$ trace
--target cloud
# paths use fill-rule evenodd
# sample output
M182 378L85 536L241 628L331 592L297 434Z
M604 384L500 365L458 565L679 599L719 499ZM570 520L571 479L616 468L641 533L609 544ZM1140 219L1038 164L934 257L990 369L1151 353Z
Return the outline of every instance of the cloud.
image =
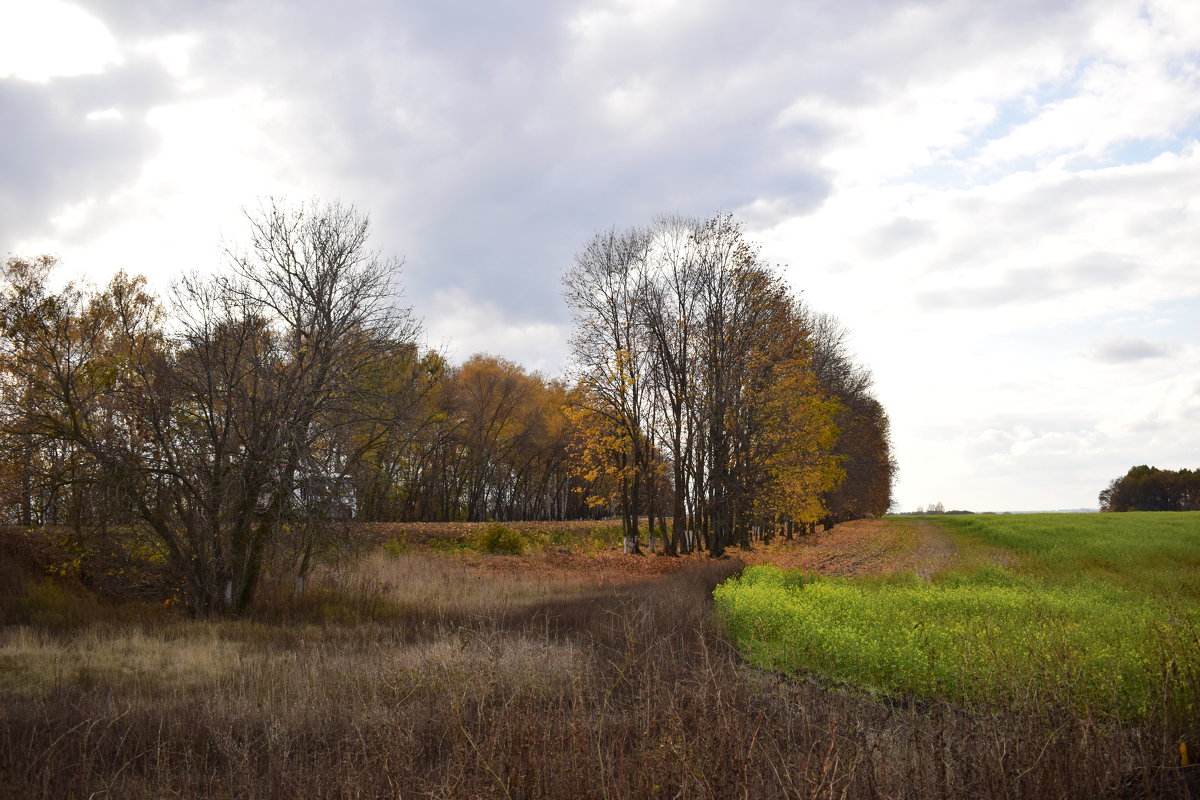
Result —
M57 0L42 0L36 3L8 3L0 6L0 79L14 77L18 79L43 83L53 78L101 72L106 66L120 61L120 54L115 39L102 22L76 6Z
M188 29L193 39L187 63L209 91L255 90L286 108L287 123L273 130L276 159L296 163L313 191L354 200L371 209L389 248L409 254L412 293L428 297L447 281L526 315L558 306L558 277L575 252L597 229L644 222L662 211L704 214L754 205L763 197L779 213L805 213L828 194L828 180L804 152L824 135L819 125L773 125L790 68L805 60L777 35L764 62L739 55L756 45L752 31L770 30L776 13L749 14L732 26L732 7L588 3L567 7L552 3L477 8L444 4L437 9L352 1L331 12L321 6L257 7L211 2L201 12L160 5L151 13L101 1L90 6L126 37L157 40Z
M568 326L539 319L517 319L507 310L489 302L479 302L460 289L448 289L437 292L424 320L427 338L432 346L444 352L453 361L460 363L476 353L500 353L531 369L553 377L560 374L564 365L560 343L565 341L569 333Z
M1138 265L1117 253L1095 252L1078 256L1065 265L1048 264L1037 267L1012 269L1003 273L1000 280L986 285L964 286L920 292L915 296L918 306L927 310L964 309L973 310L987 308L1000 310L1007 305L1017 303L1025 304L1042 303L1099 289L1106 292L1113 292L1136 277Z
M898 216L866 235L862 244L863 252L869 257L888 257L899 251L915 246L927 241L936 234L932 221Z
M170 91L156 63L130 63L100 75L60 78L43 85L12 79L0 81L0 126L5 132L5 146L0 149L0 248L12 248L20 237L45 226L63 206L91 198L103 198L137 176L140 166L160 141L144 117L148 108L170 96Z
M264 194L343 199L371 212L378 247L406 258L406 294L436 343L447 341L462 358L482 349L553 371L565 360L568 313L560 299L559 276L595 231L646 222L658 213L736 211L811 304L844 317L863 359L876 368L901 448L901 492L925 503L957 476L975 474L980 506L1084 506L1095 489L1069 500L1045 500L1059 483L1075 491L1127 456L1126 444L1188 416L1178 403L1127 419L1113 410L1137 401L1118 380L1121 336L1184 342L1180 349L1134 362L1153 386L1185 372L1190 330L1148 332L1119 322L1198 295L1200 148L1200 7L1184 0L1065 0L757 3L590 0L571 2L394 4L376 0L276 3L85 0L93 55L38 82L0 77L0 116L7 146L0 154L0 246L48 248L97 273L120 266L157 275L160 287L182 268L219 269L218 233L236 241L244 227L237 210ZM979 430L1013 438L987 478L959 439ZM1087 435L1106 419L1093 467L1071 437ZM934 388L911 380L921 370L955 376ZM1008 504L983 500L1023 491Z
M1104 363L1117 364L1135 362L1164 357L1169 354L1171 349L1168 344L1151 342L1142 338L1132 337L1118 337L1096 342L1092 352L1092 357Z
M1190 453L1192 458L1200 446L1200 378L1193 372L1184 371L1164 378L1145 382L1137 399L1123 405L1113 407L1097 427L1113 439L1135 439L1146 446L1173 453ZM1195 356L1197 349L1192 347L1191 355Z

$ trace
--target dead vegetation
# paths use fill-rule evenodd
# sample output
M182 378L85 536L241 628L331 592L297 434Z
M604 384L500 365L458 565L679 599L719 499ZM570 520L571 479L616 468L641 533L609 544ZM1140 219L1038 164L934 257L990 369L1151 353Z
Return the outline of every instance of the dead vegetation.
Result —
M654 561L670 566L653 580L624 581L605 559L551 548L526 556L453 556L414 548L401 552L380 551L356 567L326 576L299 602L280 592L265 597L255 619L197 623L164 613L126 614L123 622L87 621L75 626L8 625L0 638L0 791L5 797L404 798L729 798L1196 797L1195 777L1178 768L1177 742L1153 727L1128 728L1051 709L1018 714L876 698L862 691L785 678L745 667L709 615L711 589L743 566L740 560L619 559L634 579ZM575 558L597 560L593 573L572 567Z

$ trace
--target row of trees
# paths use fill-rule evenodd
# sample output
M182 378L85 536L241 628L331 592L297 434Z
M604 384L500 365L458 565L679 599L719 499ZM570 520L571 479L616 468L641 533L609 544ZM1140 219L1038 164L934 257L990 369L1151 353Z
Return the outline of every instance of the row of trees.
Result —
M1114 479L1099 495L1100 511L1169 511L1200 510L1200 470L1183 469L1176 471L1159 469L1145 465L1139 465L1131 468L1124 476Z
M368 249L368 220L344 206L288 208L273 204L253 218L250 249L230 254L227 272L213 279L186 278L178 285L169 319L141 279L118 274L104 290L49 289L51 259L8 260L0 309L4 445L13 457L9 485L22 523L68 518L78 527L138 524L149 531L195 612L244 611L252 601L268 561L287 563L301 585L329 528L321 523L347 501L341 466L355 462L410 411L423 383L412 343L418 327L409 312L395 305L390 281L398 266Z
M622 513L632 551L638 550L639 515L660 531L673 517L668 553L704 546L714 555L757 530L850 518L887 510L892 469L885 414L869 390L869 376L848 358L841 327L799 304L728 219L662 221L651 228L596 237L566 277L568 299L578 314L573 383L550 380L501 359L479 355L456 367L418 345L418 321L397 303L393 282L400 265L370 250L368 218L343 205L269 205L252 216L249 248L230 252L227 270L216 278L184 278L167 304L150 295L143 279L119 274L103 289L51 288L53 259L8 259L0 304L0 513L21 524L67 524L101 542L110 530L145 532L195 613L242 612L251 604L267 568L292 575L301 589L317 555L349 532L348 521L556 519Z
M648 227L601 233L586 246L564 278L566 300L576 315L571 344L579 394L575 419L587 444L579 459L591 479L606 478L607 495L598 492L595 501L612 503L623 514L627 551L638 552L641 516L662 533L668 554L702 547L717 556L732 542L748 544L753 535L881 513L889 507L893 468L886 413L870 392L871 376L848 356L844 330L829 316L818 314L797 301L776 271L765 264L732 217L703 220L664 217ZM673 521L667 534L665 516Z
M571 394L561 381L549 380L506 360L478 354L459 367L448 366L437 354L425 354L422 372L426 377L424 390L406 417L391 425L361 458L345 466L359 497L358 518L371 521L576 519L602 513L588 504L591 483L579 475L571 456L578 436L569 414Z

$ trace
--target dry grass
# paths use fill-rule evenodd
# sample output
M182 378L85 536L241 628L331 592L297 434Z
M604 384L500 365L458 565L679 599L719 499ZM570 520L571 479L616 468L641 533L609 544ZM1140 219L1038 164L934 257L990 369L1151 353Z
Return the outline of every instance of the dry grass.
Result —
M549 568L553 554L488 560L407 552L376 556L338 575L338 587L317 585L302 604L275 598L257 621L197 622L151 620L122 626L92 625L72 631L9 627L0 643L0 794L6 797L237 798L733 798L1188 797L1187 774L1172 766L1176 743L1165 730L1122 728L1049 708L1037 713L978 715L947 704L882 701L851 691L746 668L714 624L709 599L716 583L738 571L741 562L689 560L653 581L621 584L614 569L607 580ZM532 571L515 578L511 565L523 563Z
M37 697L68 687L102 687L123 686L133 694L146 695L177 688L188 690L196 686L209 684L237 668L242 647L238 642L224 639L216 626L197 626L183 638L168 638L160 634L134 629L92 628L71 637L64 637L26 626L16 626L0 632L0 690Z

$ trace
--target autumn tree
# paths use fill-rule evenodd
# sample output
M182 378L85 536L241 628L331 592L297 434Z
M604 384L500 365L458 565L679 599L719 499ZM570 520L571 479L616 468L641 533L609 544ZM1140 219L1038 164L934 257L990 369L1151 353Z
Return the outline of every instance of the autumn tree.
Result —
M606 420L620 446L604 447L613 461L613 477L618 487L626 553L639 553L640 499L642 484L650 469L650 449L647 427L650 415L650 379L652 364L641 309L647 276L646 270L650 237L644 230L632 229L624 232L612 231L595 236L576 257L574 266L564 275L565 299L575 313L576 325L570 341L578 381L583 390L578 395L591 412Z
M884 408L873 394L873 381L870 371L855 361L848 345L849 333L843 324L832 315L820 313L806 307L801 312L811 333L813 370L824 391L838 403L835 421L838 431L832 450L844 472L844 479L835 487L826 492L825 501L828 511L827 524L886 513L892 503L892 490L896 469L890 435L890 423Z
M478 354L455 367L433 352L420 357L421 392L415 392L410 414L391 423L373 443L354 473L362 501L359 518L366 521L563 519L588 513L580 476L567 462L574 431L565 410L567 391L564 385L499 357Z
M269 556L287 555L301 583L316 549L329 541L331 510L345 499L344 478L362 451L347 432L396 411L380 400L375 373L410 343L416 326L408 312L395 306L391 280L397 265L368 249L368 219L338 204L286 206L272 202L249 217L252 231L248 252L232 254L229 274L210 280L191 278L181 282L175 297L173 330L164 329L162 307L146 293L143 281L118 275L105 290L88 292L71 287L52 294L33 276L11 269L2 303L5 340L18 343L4 365L10 382L26 387L33 432L76 449L97 472L115 481L121 498L161 545L193 612L244 612L253 601Z
M1125 475L1115 479L1098 495L1101 511L1173 511L1200 510L1200 470L1181 469L1177 471L1161 469L1145 465L1131 467Z
M846 367L838 350L821 349L810 316L730 216L709 219L661 218L646 228L606 232L588 243L564 278L566 299L576 314L572 348L580 401L587 406L579 431L594 438L585 448L587 475L604 478L619 497L628 537L635 537L640 508L653 518L657 496L672 496L672 532L665 549L674 554L701 543L714 557L735 540L744 545L778 525L829 517L828 500L841 483L850 452L836 453L840 417L851 423L859 418L844 413L843 399L857 399L865 390L835 373ZM667 491L655 490L657 475L670 476ZM881 477L891 491L889 471Z

